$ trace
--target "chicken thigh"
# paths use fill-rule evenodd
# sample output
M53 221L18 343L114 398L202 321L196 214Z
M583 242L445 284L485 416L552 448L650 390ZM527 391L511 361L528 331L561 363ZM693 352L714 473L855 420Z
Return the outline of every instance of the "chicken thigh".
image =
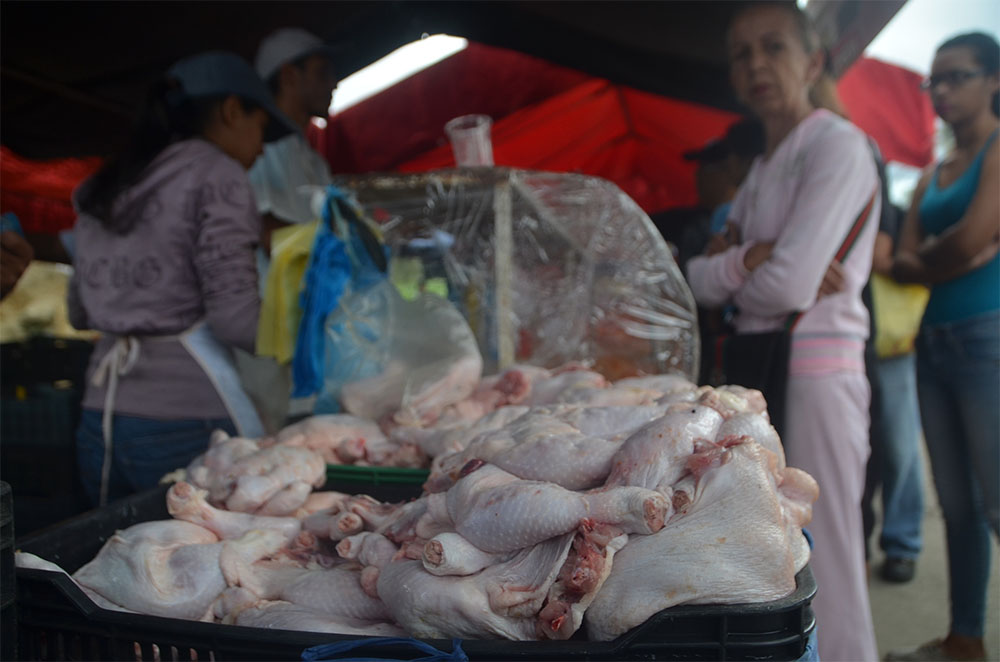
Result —
M487 552L498 553L514 551L574 530L584 518L591 517L619 527L628 532L650 533L662 527L670 508L669 501L661 494L647 490L639 494L634 490L608 490L597 493L584 494L568 490L552 483L522 480L492 465L486 465L473 471L459 481L446 495L448 510L457 532L479 549Z
M395 561L381 568L377 585L379 595L390 610L394 618L411 636L430 638L460 637L481 639L504 638L515 640L528 640L536 638L537 615L569 552L574 535L570 534L551 539L521 551L508 561L490 566L478 573L467 576L436 576L427 572L420 561Z
M606 486L638 486L666 492L687 470L685 461L693 453L696 440L715 440L723 417L712 408L684 403L673 404L663 417L653 421L638 430L626 440L612 462L613 466Z
M302 527L301 521L293 517L279 517L252 515L248 513L219 510L206 502L207 491L199 489L186 482L180 482L171 486L167 493L167 507L171 517L198 525L210 530L220 539L236 539L253 530L273 530L283 534L289 543L297 537Z

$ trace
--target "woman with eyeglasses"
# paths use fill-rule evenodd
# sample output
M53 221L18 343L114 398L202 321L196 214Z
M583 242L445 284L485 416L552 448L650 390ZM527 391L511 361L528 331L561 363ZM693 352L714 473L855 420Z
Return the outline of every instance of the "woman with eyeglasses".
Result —
M930 94L936 112L954 133L955 147L938 163L929 168L919 182L903 228L892 272L897 281L926 283L932 288L917 344L917 379L923 427L946 529L950 588L951 620L949 634L907 653L889 653L887 660L986 660L983 637L990 564L990 528L1000 538L1000 491L1000 254L1000 150L998 146L1000 75L1000 46L994 38L980 32L950 38L938 48L925 88Z

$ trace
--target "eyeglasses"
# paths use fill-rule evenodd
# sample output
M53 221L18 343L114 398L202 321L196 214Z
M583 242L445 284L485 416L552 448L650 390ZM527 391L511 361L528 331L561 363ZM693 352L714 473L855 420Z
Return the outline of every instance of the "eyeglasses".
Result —
M962 85L969 80L977 76L984 75L983 70L968 71L958 70L954 70L931 75L930 77L922 81L920 86L922 90L929 91L944 83L949 88L953 89Z

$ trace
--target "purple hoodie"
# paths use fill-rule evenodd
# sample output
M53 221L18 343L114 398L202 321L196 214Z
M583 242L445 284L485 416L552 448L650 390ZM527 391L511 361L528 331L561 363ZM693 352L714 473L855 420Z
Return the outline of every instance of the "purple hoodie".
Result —
M260 305L257 284L255 249L260 233L260 221L246 172L241 165L207 140L189 139L169 146L153 160L140 182L120 196L114 203L115 214L135 214L135 224L122 236L106 229L96 218L80 212L75 226L75 270L68 293L70 319L75 327L95 329L103 333L90 363L84 408L104 409L104 390L89 381L100 359L108 352L117 335L164 336L179 334L203 318L221 343L253 351ZM223 418L229 415L205 373L177 340L151 339L142 341L140 359L131 372L120 379L115 406L116 413L162 419Z

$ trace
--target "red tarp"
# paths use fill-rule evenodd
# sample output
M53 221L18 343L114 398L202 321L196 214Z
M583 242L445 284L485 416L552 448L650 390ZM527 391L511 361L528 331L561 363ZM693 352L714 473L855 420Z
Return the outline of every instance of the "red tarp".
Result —
M445 142L443 127L449 119L463 114L482 113L497 119L542 101L591 79L585 74L513 51L470 43L466 49L331 117L325 130L317 130L311 138L319 151L328 159L334 173L354 173L395 170L401 163L419 156Z
M72 190L99 167L100 158L66 159L38 162L21 158L5 147L0 147L0 213L12 212L16 214L25 233L54 234L72 227L75 221L75 215L71 202Z
M714 109L635 90L512 51L473 44L465 50L330 118L327 129L312 128L309 138L330 163L334 174L398 170L416 172L455 164L442 127L448 119L462 114L483 113L493 117L494 158L498 165L544 170L581 172L612 180L649 213L694 204L693 164L683 161L681 154L723 133L735 116ZM861 59L845 73L838 88L852 120L877 140L886 159L923 167L932 159L934 114L928 99L919 89L919 74L875 60ZM55 232L72 226L71 190L100 165L97 158L34 162L22 159L5 148L0 151L0 211L17 213L26 232Z
M455 165L442 127L451 117L480 112L493 118L494 159L497 165L543 170L579 172L604 177L616 183L648 212L695 203L693 165L681 159L681 152L698 147L719 134L736 118L733 114L628 88L513 51L471 43L465 50L330 118L326 130L316 130L312 138L331 165L332 172L355 173L384 170L420 171Z
M894 161L922 168L932 161L935 113L928 97L919 87L922 77L915 72L874 59L861 58L847 70L838 83L838 93L852 121L875 139L886 161Z
M492 135L495 164L522 168L579 172L604 177L616 183L648 212L695 204L694 165L682 160L681 154L723 133L735 115L621 86L510 51L470 43L469 48L330 119L327 128L312 136L337 173L364 172L375 170L421 171L454 166L454 160L443 131L444 122L455 116L479 112L495 118ZM886 159L916 166L926 165L932 158L934 115L929 101L919 88L920 74L877 60L861 58L843 76L837 87L852 120L877 141Z
M731 114L642 92L598 79L594 79L537 105L517 112L496 122L493 133L494 160L499 165L551 171L570 171L603 177L614 182L648 212L695 203L694 165L681 159L682 152L701 146L710 139L723 133L736 117ZM423 156L400 165L402 171L420 171L452 166L454 162L450 147L444 145Z

